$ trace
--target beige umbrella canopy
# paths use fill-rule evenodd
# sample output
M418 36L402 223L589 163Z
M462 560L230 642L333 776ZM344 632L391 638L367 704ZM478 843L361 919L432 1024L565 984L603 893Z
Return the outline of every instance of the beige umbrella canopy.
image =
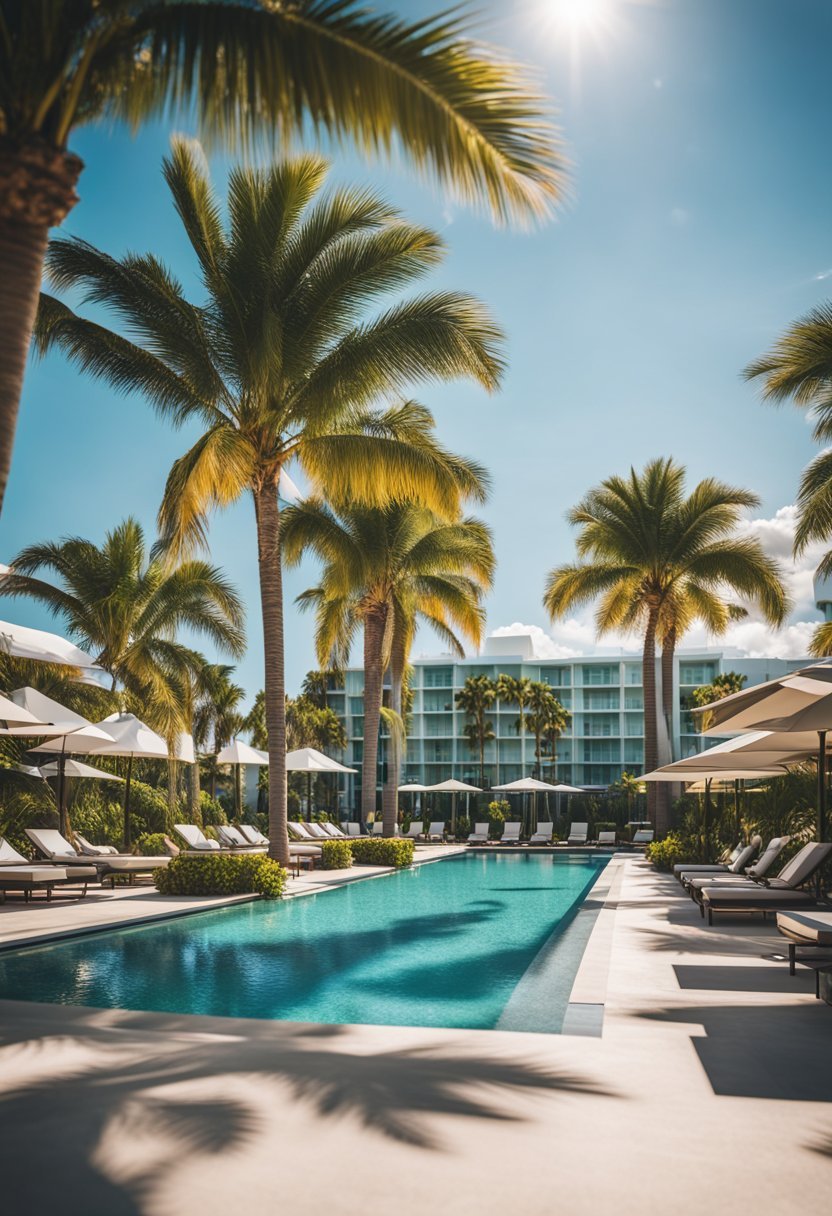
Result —
M426 792L451 792L452 798L451 831L455 831L456 821L456 800L458 792L468 794L472 792L477 793L482 792L480 788L466 783L454 778L450 778L442 782L425 787Z
M238 765L269 765L268 753L254 748L242 741L235 740L219 751L215 758L217 764Z
M48 730L49 722L45 722L42 718L17 703L12 699L0 694L0 722L3 728L3 733L11 733L17 728L21 728L17 733L40 734ZM35 732L34 728L38 728Z
M358 770L344 765L314 748L309 747L292 750L286 754L286 771L303 772L307 773L307 813L311 814L312 775L316 773L353 773Z
M13 657L75 667L82 671L81 682L97 684L96 673L104 675L103 671L86 652L58 635L0 620L0 650Z
M111 781L120 783L124 783L124 778L112 773L94 767L77 760L70 758L65 761L64 770L66 776L72 777ZM45 778L50 778L59 775L60 766L58 761L54 761L41 766L37 771Z

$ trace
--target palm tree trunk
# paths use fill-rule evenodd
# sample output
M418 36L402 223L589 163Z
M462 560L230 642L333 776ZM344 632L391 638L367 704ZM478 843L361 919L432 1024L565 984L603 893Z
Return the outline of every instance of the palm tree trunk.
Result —
M42 142L32 142L20 148L7 139L0 139L0 351L0 511L2 507L9 474L23 380L38 300L49 229L61 222L77 200L75 186L83 164L78 157Z
M658 733L655 658L656 660L656 631L658 611L657 607L650 606L643 647L643 671L642 675L644 716L644 752L645 772L652 772L658 765ZM648 816L659 835L665 831L665 824L660 825L657 820L657 812L656 783L650 782L647 786Z
M664 719L667 741L667 755L659 757L660 763L671 762L675 759L673 748L674 679L675 651L677 640L676 629L670 628L662 641L661 667L662 673L662 711ZM681 787L673 785L661 783L657 791L656 802L658 817L664 821L668 830L670 826L670 806L672 799L679 794Z
M382 655L387 613L387 608L379 607L368 613L364 621L364 733L363 746L361 819L366 823L370 814L374 816L377 808L377 779L378 741L383 688L382 683Z
M384 785L382 794L383 836L395 836L398 806L398 786L400 782L401 756L402 752L399 734L395 727L391 725L391 732L387 780ZM391 674L390 707L392 711L402 717L404 667L394 653L391 659L390 670Z
M284 637L279 507L276 478L260 484L254 492L258 542L258 559L263 628L265 666L264 681L265 716L268 739L269 771L269 855L285 866L290 861L287 822L286 732Z
M198 755L196 755L194 764L189 766L188 782L190 815L192 823L202 826L200 799L200 768Z

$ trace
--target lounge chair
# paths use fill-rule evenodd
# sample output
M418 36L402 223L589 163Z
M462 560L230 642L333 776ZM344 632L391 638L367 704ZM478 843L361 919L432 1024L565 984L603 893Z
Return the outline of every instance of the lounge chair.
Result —
M633 837L631 844L635 848L644 848L654 840L654 830L652 829L643 829L637 830Z
M435 821L430 823L428 831L423 834L426 840L435 840L444 841L445 833L445 825L444 821Z
M78 899L85 896L89 882L98 878L98 870L93 866L74 866L71 871L64 867L33 862L21 854L5 839L0 838L0 903L5 902L6 890L21 890L27 903L32 892L39 890L45 891L47 900L51 900L52 890L55 886L83 885Z
M727 866L722 864L682 865L674 868L674 872L680 883L685 886L694 879L711 878L721 875L731 875L742 876L746 868L751 865L762 843L761 837L755 834L747 845L743 847L731 863Z
M242 824L238 827L240 832L250 844L269 846L269 839L253 825L246 824Z
M233 825L217 825L216 829L222 845L234 851L245 852L250 854L265 853L267 847L263 845L253 845L239 829Z
M552 843L553 823L539 820L536 831L530 836L529 845L548 845Z
M375 820L373 824L372 829L372 836L379 836L383 835L383 821L379 820Z
M684 883L692 898L701 902L701 890L715 884L719 886L741 884L750 879L757 882L763 880L782 851L791 839L789 836L773 838L756 862L747 866L744 873L727 872L714 875L701 875L687 876Z
M135 874L152 872L153 870L166 867L170 862L170 856L147 857L110 851L110 846L92 846L86 841L87 848L107 848L109 851L79 854L58 830L50 829L27 829L26 833L40 853L53 864L65 867L71 872L79 867L94 867L99 879L109 878L114 886L115 876L126 875L131 879Z
M573 846L581 846L586 845L588 836L588 823L577 823L573 822L570 827L566 845Z
M814 894L802 889L812 879L832 854L832 843L815 843L806 844L776 877L757 884L750 879L741 883L710 884L702 890L703 916L706 910L708 923L712 925L714 912L758 912L799 910L816 906Z
M615 848L617 843L616 834L616 830L603 830L598 833L598 838L597 843L599 847L611 847Z
M518 822L506 822L499 843L513 845L521 845L520 836L522 824Z
M781 934L789 939L788 953L790 974L795 975L797 961L809 961L814 964L832 962L832 911L796 912L777 912L777 927ZM823 957L813 956L811 960L798 959L797 948L820 950L824 952ZM819 996L819 972L815 966L816 994Z
M95 845L90 842L82 835L76 831L74 834L75 848L82 854L90 857L119 855L119 850L113 846L105 845Z
M329 821L322 821L319 825L324 832L331 838L339 839L343 839L344 835L341 830L341 829Z
M322 840L330 838L328 832L324 829L323 825L315 821L306 821L303 826L312 838L318 840Z
M299 841L306 841L311 842L316 838L309 829L309 825L303 822L290 820L287 825L289 837Z
M353 821L352 821L347 824L348 833L347 831L348 837L359 837L362 835L361 824Z
M489 828L491 823L487 822L479 822L474 825L474 831L468 836L468 844L484 844L488 842Z
M207 838L198 826L191 824L176 824L173 829L183 839L189 851L202 852L222 851L218 841Z
M677 863L673 868L673 873L677 878L684 872L700 874L726 872L731 869L747 845L741 840L729 854L724 854L719 862L706 864ZM753 837L751 841L755 839L762 843L760 837Z
M424 828L423 821L420 819L413 819L405 838L411 839L415 839L419 837L423 834Z

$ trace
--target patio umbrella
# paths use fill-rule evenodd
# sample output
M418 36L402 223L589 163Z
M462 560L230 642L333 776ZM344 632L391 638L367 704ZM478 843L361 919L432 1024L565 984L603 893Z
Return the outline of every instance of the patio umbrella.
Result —
M76 667L82 670L82 682L97 684L96 673L104 674L102 669L96 665L92 657L72 643L56 634L0 620L0 650L14 657Z
M123 713L111 715L94 725L109 737L109 742L104 740L79 738L80 731L66 737L66 752L124 757L128 760L125 788L124 811L124 847L127 852L131 844L130 821L130 797L133 763L134 759L169 759L168 743L133 714ZM31 749L32 754L56 749L48 743Z
M416 812L416 795L426 792L428 787L416 782L411 782L398 786L398 793L409 793L413 795L411 811L411 818L415 818Z
M66 747L66 738L71 734L84 740L109 740L107 733L90 723L87 719L34 688L25 686L10 693L11 700L31 715L49 724L38 727L30 726L16 726L0 732L9 736L56 738L54 745L45 745L44 750L58 751L58 790L57 795L60 831L65 835L67 830L65 796L64 766ZM62 743L57 743L59 737Z
M804 737L811 731L815 737L813 753L817 758L817 840L822 841L826 834L827 779L826 774L827 734L832 727L832 664L820 662L806 666L786 676L741 691L694 711L699 714L708 713L709 719L706 735L724 734L734 732L772 731L782 735Z
M706 839L709 826L710 797L714 781L729 788L733 784L736 832L740 835L741 807L741 781L784 776L788 770L785 764L768 767L756 767L752 758L753 753L744 757L740 754L738 760L734 751L734 768L697 769L689 765L687 761L676 762L643 776L641 780L648 782L694 783L690 792L703 792L705 796L703 815L703 833ZM704 760L711 752L705 752L688 760L700 759Z
M449 791L452 795L452 806L451 827L452 833L455 829L456 819L456 798L458 793L466 793L466 795L472 792L478 793L482 791L480 787L476 787L453 778L424 788L428 791L440 793Z
M492 787L494 792L518 793L523 794L530 793L532 797L533 816L529 826L532 830L536 830L538 818L537 813L537 804L536 800L538 792L561 792L566 787L556 784L550 783L531 777L524 777L512 782Z
M242 767L246 765L267 766L269 762L268 753L255 748L244 742L235 739L218 753L215 757L216 764L236 766L235 783L235 808L238 816L242 815L242 795L240 779Z
M110 781L123 783L125 778L70 758L64 761L63 769L65 776ZM41 766L38 771L42 777L47 778L59 775L61 768L59 761L54 761Z
M3 727L3 733L10 733L17 728L18 732L41 733L41 729L45 730L49 728L49 723L16 702L12 699L0 694L0 721ZM34 727L40 728L36 731L32 731Z
M358 770L344 765L314 748L307 747L288 752L286 756L286 771L305 772L307 776L307 817L311 817L311 797L312 775L316 773L334 772L339 773L354 773Z

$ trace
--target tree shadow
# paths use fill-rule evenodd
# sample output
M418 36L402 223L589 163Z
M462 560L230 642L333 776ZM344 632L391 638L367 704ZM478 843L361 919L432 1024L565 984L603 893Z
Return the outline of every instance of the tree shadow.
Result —
M696 990L780 993L793 994L803 992L814 994L814 976L809 970L802 970L793 976L789 974L787 967L759 966L716 966L676 964L673 968L680 988L684 990Z
M103 1013L81 1008L61 1009L10 1003L3 1008L2 1042L7 1076L12 1070L32 1077L0 1092L0 1171L8 1206L35 1213L58 1210L69 1216L141 1216L147 1199L181 1161L230 1154L257 1136L261 1117L253 1106L228 1092L235 1078L256 1081L258 1099L286 1107L287 1098L309 1105L320 1119L354 1117L365 1129L421 1150L441 1151L441 1144L431 1125L431 1115L516 1122L526 1119L510 1096L522 1093L604 1095L610 1092L576 1072L550 1068L528 1059L492 1055L447 1044L388 1047L371 1054L352 1050L347 1027L307 1026L145 1014ZM105 1145L126 1150L138 1142L142 1148L128 1172L106 1155ZM68 1053L77 1054L78 1065L65 1072ZM274 1153L277 1174L281 1168L279 1145Z
M821 1001L809 1004L750 1006L685 1006L662 1009L640 1016L659 1021L698 1024L704 1028L705 1037L693 1035L692 1042L715 1094L727 1096L801 1101L832 1102L832 1054L829 1050L829 1010Z

